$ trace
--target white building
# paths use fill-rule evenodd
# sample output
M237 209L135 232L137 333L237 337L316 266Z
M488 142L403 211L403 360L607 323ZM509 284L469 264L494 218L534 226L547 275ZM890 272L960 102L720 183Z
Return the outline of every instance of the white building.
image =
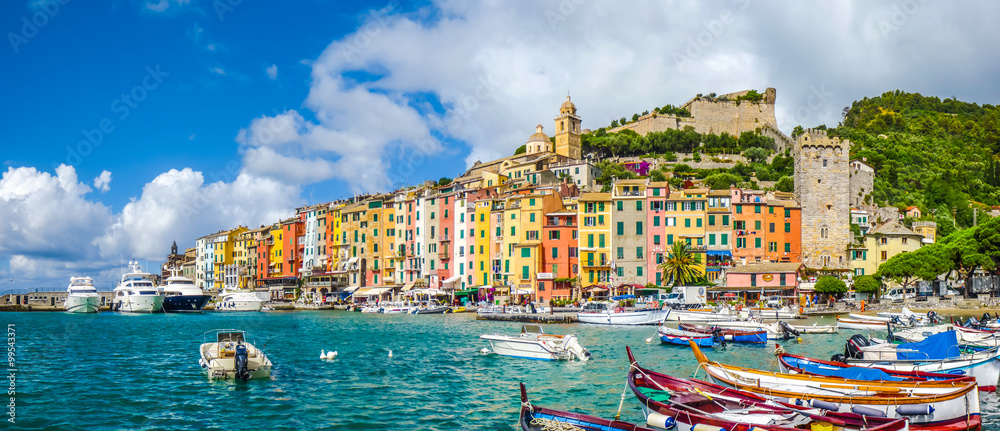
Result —
M589 162L577 160L578 161L571 161L550 165L549 170L558 178L561 176L569 176L578 187L592 186L596 184L596 179L601 175L602 171L598 168Z

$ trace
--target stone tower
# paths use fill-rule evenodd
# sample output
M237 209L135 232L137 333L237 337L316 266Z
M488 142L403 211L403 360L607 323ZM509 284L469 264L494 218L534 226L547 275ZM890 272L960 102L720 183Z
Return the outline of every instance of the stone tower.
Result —
M560 106L560 115L555 120L556 131L555 138L555 153L576 160L582 157L580 136L581 130L581 121L580 117L576 115L576 109L574 104L570 100L570 96L567 96L566 101Z
M850 265L846 250L853 238L849 225L850 211L850 190L849 141L842 141L838 138L829 138L824 130L807 129L796 141L794 185L795 197L801 205L801 233L803 262L807 268L847 269Z

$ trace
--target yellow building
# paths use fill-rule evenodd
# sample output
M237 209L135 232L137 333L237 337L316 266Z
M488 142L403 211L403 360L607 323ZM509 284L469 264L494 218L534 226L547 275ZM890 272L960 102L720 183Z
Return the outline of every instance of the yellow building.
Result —
M256 253L256 246L255 235L260 231L258 230L247 230L235 236L233 263L235 267L237 280L236 287L240 289L247 289L253 287L251 281L254 276L257 258Z
M490 255L492 234L489 231L491 227L491 215L494 204L494 199L482 199L475 202L475 227L473 230L474 239L473 244L473 249L470 257L472 261L474 273L473 282L484 286L491 285L491 281L490 274L494 271L490 264L492 259Z
M850 266L855 276L868 275L874 275L881 264L898 254L915 250L921 247L924 237L908 229L896 221L892 221L878 227L864 236L863 244L854 246L849 249Z
M283 271L283 264L282 260L283 256L283 229L281 223L276 223L270 227L270 239L267 241L270 246L268 271L267 278L280 277Z
M578 200L579 239L580 261L580 285L585 288L592 285L608 283L610 278L611 252L611 193L583 193Z
M395 259L397 250L396 221L395 217L396 211L396 207L394 203L394 195L389 195L382 197L382 207L378 219L377 228L382 232L377 232L376 237L378 240L379 247L377 255L381 261L380 265L382 276L377 284L390 285L401 283L401 280L397 280L396 274L397 268L396 263L403 261Z
M237 236L247 231L247 228L243 226L221 233L214 238L213 242L214 260L213 264L214 274L214 289L220 290L224 287L233 288L237 288L237 274L235 270L235 254L236 240ZM243 248L245 253L246 247Z

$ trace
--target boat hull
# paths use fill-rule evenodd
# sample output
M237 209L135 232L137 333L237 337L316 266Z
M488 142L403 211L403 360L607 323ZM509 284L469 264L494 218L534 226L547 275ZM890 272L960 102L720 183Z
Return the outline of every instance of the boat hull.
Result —
M178 295L174 296L168 296L164 298L162 309L166 312L201 312L211 299L211 295Z
M714 347L714 338L710 335L691 333L685 333L684 331L674 330L663 330L668 328L661 328L657 331L662 344L671 344L676 345L689 346L689 341L694 341L699 347Z
M132 313L153 313L161 311L164 297L159 295L131 295L123 297L116 297L113 303L113 308L115 311Z
M92 296L77 296L71 295L67 297L65 304L65 311L69 313L97 313L99 309L100 296L96 295Z
M576 314L580 323L622 325L654 325L658 324L666 318L673 312L668 309L656 309L653 310L613 312L581 313Z
M215 307L215 311L234 312L251 312L260 311L263 306L263 301L257 300L258 301L250 300L224 300L216 303Z
M974 377L983 390L994 390L1000 378L1000 353L993 349L992 353L976 353L969 357L950 360L932 361L895 361L854 359L848 358L847 363L852 366L865 367L875 367L895 371L917 371L933 373L952 374L960 373L964 375Z
M501 336L496 337L483 335L481 338L487 340L490 344L493 352L503 356L537 360L554 361L558 359L556 354L537 341L508 339Z
M747 343L754 343L759 344L767 342L768 336L767 331L761 328L756 328L756 330L744 330L724 328L720 328L720 334L725 341ZM681 323L679 329L690 332L706 334L711 335L714 329L711 327Z
M887 322L875 321L870 321L851 319L844 319L837 317L837 326L844 329L869 330L887 330Z

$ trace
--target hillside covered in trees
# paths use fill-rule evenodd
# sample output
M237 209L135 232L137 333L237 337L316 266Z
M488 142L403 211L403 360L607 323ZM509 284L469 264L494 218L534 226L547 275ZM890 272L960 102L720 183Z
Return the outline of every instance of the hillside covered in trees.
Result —
M873 201L882 206L918 206L927 219L936 219L942 236L952 231L952 213L959 229L973 225L973 206L983 210L1000 204L1000 108L990 105L982 105L897 91L854 102L847 112L840 126L827 132L832 135L848 139L852 142L851 158L864 158L877 170ZM981 222L985 215L979 212ZM797 127L792 136L801 130Z

